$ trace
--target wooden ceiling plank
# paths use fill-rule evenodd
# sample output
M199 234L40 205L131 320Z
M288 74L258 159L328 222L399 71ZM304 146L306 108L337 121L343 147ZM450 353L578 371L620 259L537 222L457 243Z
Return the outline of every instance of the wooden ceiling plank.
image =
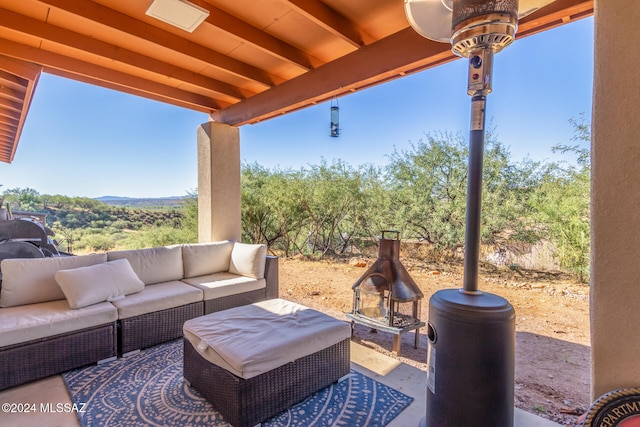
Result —
M526 17L518 23L517 37L525 37L531 35L536 34L551 28L593 15L594 9L594 0L583 1L567 0L556 0L556 1L532 14Z
M327 94L347 91L352 87L387 73L398 74L404 67L415 67L415 63L428 63L442 56L454 59L449 45L428 40L420 36L411 27L401 31L353 53L340 58L298 78L290 80L266 92L260 93L250 98L221 110L211 116L214 120L229 124L239 125L264 119L265 115L269 117L326 98Z
M155 59L84 35L12 12L0 9L0 26L14 31L33 36L58 44L66 46L138 68L151 71L164 76L170 76L174 80L201 87L232 97L238 100L246 97L236 87L166 63Z
M39 76L41 71L41 67L35 64L28 63L21 61L16 60L12 58L6 56L0 55L0 69L12 74L19 76L30 81L37 80Z
M130 86L136 82L126 76L122 76L126 83L115 79L105 80L84 74L78 74L60 69L45 67L44 72L73 80L82 82L130 94L196 111L206 113L210 113L220 108L216 102L209 98L170 87L159 88L157 84L150 84L150 82L143 82L138 86Z
M287 0L291 7L299 13L334 35L341 38L355 47L360 47L366 44L374 43L375 39L364 31L358 28L356 24L327 6L323 3L317 0Z
M0 80L4 86L6 85L18 91L24 92L28 83L28 80L17 75L16 74L5 71L0 67Z
M0 122L0 131L3 131L4 133L11 134L15 134L16 128L17 127L13 126Z
M23 100L24 95L24 91L18 91L7 86L1 85L0 86L0 98L17 101L20 102Z
M8 117L0 114L0 123L17 129L17 128L19 124L19 120L12 117Z
M243 43L247 43L252 45L260 50L299 67L307 71L314 68L314 64L320 64L319 60L308 55L301 50L279 39L212 5L208 3L202 6L210 11L210 15L205 20L206 23L224 31L237 38Z
M0 135L5 135L5 136L13 138L16 134L16 133L15 129L11 129L11 128L0 125Z
M42 3L75 15L87 20L107 26L121 32L192 58L202 62L216 69L260 84L266 87L271 87L279 79L258 68L232 58L219 52L214 51L194 42L178 37L171 33L150 25L114 10L93 2L80 2L76 0L38 0Z
M418 35L411 27L401 31L353 53L340 58L298 78L290 80L272 89L218 111L212 115L213 120L234 125L253 123L292 111L355 90L432 67L457 58L451 52L449 44L432 42ZM571 16L577 19L587 16L594 0L557 0L550 15L533 14L521 21L526 30L529 21L536 20L535 26L561 25L567 23L557 16ZM535 32L529 29L529 33L519 34L522 38Z
M20 102L11 101L7 99L4 99L0 97L0 108L9 110L18 113L22 112L23 104L21 99Z
M56 69L74 76L79 80L82 76L92 79L92 83L103 86L107 83L112 84L120 90L129 93L133 90L137 90L137 93L155 94L163 98L165 103L173 103L179 100L183 104L190 104L192 109L210 112L219 108L219 104L213 99L190 92L172 87L90 63L70 58L57 54L17 43L4 40L0 45L0 54L15 57L22 60L35 62L43 65L43 70L55 74Z

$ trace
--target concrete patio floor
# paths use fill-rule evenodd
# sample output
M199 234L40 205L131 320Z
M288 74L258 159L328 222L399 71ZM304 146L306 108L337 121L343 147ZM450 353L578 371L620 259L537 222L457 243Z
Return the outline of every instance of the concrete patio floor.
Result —
M377 380L413 397L415 401L390 423L388 427L415 427L420 425L424 420L426 412L426 372L379 353L360 344L352 343L351 352L352 368ZM0 403L35 403L38 408L41 403L70 403L70 399L61 376L57 375L45 379L0 392ZM80 425L74 413L41 413L37 411L33 413L10 413L0 412L0 426L23 427L76 427ZM515 415L514 427L556 427L560 425L516 408Z

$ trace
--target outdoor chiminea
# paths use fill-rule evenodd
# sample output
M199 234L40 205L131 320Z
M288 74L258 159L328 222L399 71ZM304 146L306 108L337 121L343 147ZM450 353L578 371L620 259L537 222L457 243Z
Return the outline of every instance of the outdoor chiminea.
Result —
M354 295L353 312L345 314L352 322L352 330L355 323L370 327L370 328L394 334L393 352L400 354L401 334L415 329L415 348L418 348L419 338L419 329L426 324L420 320L420 303L424 296L399 259L400 246L399 231L387 230L382 232L382 237L379 243L379 252L378 257L374 263L353 285ZM395 233L396 239L385 239L385 233Z

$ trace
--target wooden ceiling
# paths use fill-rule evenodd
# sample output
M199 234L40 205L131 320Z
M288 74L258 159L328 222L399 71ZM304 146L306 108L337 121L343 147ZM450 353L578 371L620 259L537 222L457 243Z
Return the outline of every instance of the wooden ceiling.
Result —
M403 0L191 0L211 12L209 16L192 34L144 14L152 0L0 0L0 161L9 162L13 160L23 125L41 71L207 113L215 120L233 125L254 123L334 98L455 59L448 44L432 42L420 36L409 26L404 13ZM591 15L594 0L558 0L520 21L517 37L523 37Z

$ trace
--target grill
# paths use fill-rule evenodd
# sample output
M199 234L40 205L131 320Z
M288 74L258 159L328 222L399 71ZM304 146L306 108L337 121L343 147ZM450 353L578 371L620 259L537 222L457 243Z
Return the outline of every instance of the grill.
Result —
M419 346L419 329L426 324L420 320L420 305L424 295L399 260L400 245L399 232L394 230L384 230L379 245L378 257L374 263L352 286L354 292L353 311L345 314L352 322L352 331L354 325L358 324L370 327L375 331L382 331L394 334L393 352L400 354L401 334L415 329L415 349ZM395 234L395 239L384 238L386 233Z
M0 208L0 262L4 259L19 258L39 258L59 256L63 254L68 255L58 251L55 240L51 239L54 235L53 231L44 225L44 215L40 214L13 212L10 216L5 208ZM0 270L0 281L3 276Z

